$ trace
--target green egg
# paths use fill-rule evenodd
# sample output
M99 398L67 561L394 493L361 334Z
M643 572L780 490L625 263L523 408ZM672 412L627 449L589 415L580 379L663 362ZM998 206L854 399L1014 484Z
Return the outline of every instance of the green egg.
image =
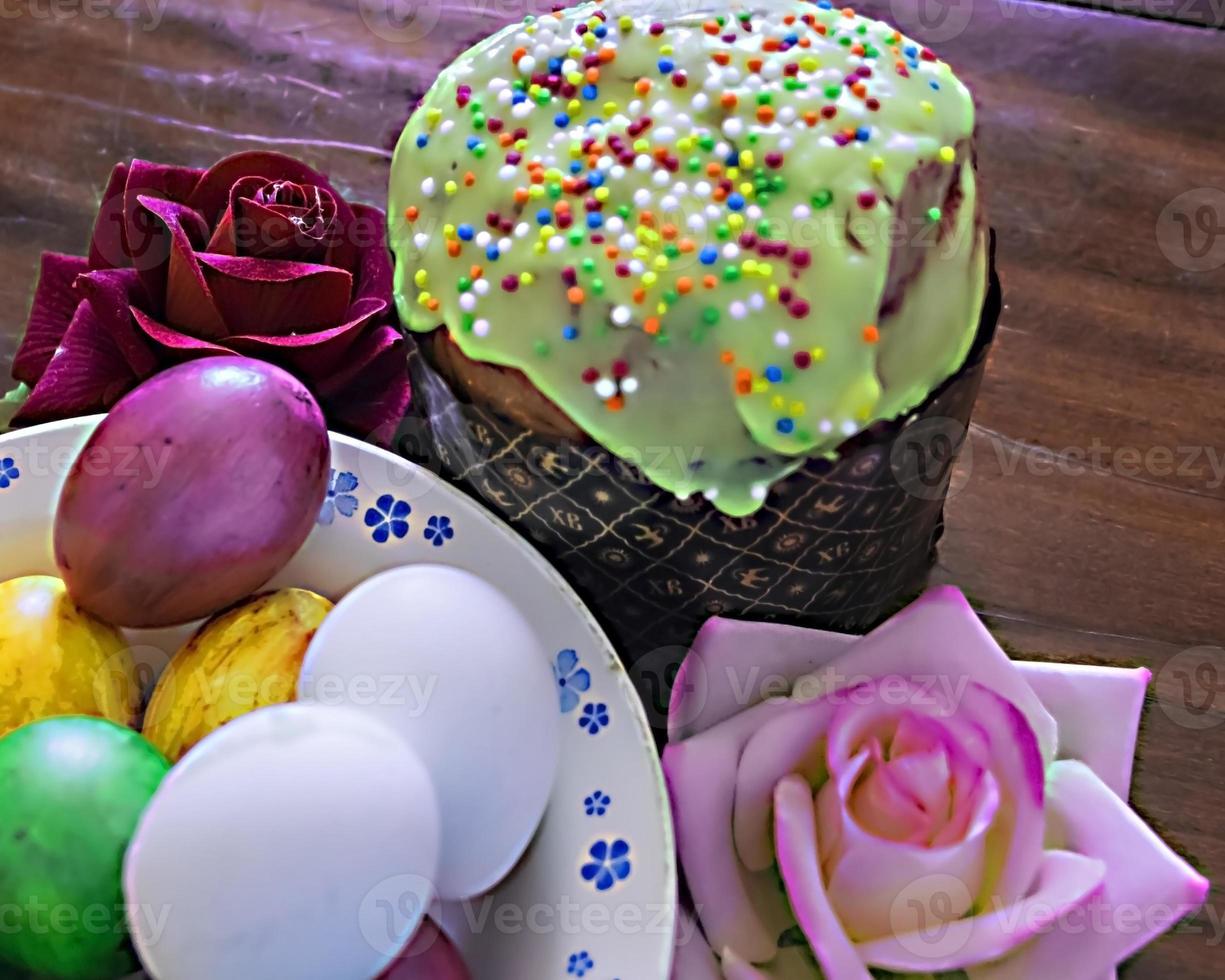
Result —
M0 738L0 962L40 976L70 980L112 980L135 971L137 963L128 940L122 885L123 856L143 811L170 766L163 756L136 732L100 718L65 715L28 724Z

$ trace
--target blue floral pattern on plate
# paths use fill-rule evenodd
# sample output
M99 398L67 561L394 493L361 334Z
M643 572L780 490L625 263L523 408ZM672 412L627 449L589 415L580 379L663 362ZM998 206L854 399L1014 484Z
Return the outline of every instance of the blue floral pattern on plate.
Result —
M589 703L583 707L582 713L579 719L579 726L594 736L609 725L611 721L607 705L603 703Z
M377 499L375 507L367 509L365 516L365 525L373 529L372 537L375 542L381 544L385 543L393 536L397 539L402 539L407 536L409 529L408 517L411 513L411 505L405 501L397 500L392 494L384 494Z
M567 974L579 977L585 976L588 971L594 969L595 963L586 950L573 954L569 958L567 968Z
M580 694L589 690L591 683L591 677L588 669L579 667L579 657L574 649L564 649L557 655L553 669L558 689L561 709L562 713L571 713L580 703Z
M441 547L456 535L450 517L436 515L429 518L424 533L425 539L430 542L436 547Z
M630 857L631 847L623 838L610 841L600 840L591 846L589 852L590 860L581 867L581 876L584 881L593 884L598 891L608 891L618 883L629 878L632 868Z
M8 489L16 480L20 478L21 473L13 457L6 457L0 460L0 490Z
M587 816L592 817L602 817L607 813L612 801L610 796L601 790L597 789L584 800L584 808Z
M327 492L317 522L323 526L333 525L337 515L347 518L353 517L358 508L358 499L353 493L359 486L358 478L351 472L340 472L332 469Z

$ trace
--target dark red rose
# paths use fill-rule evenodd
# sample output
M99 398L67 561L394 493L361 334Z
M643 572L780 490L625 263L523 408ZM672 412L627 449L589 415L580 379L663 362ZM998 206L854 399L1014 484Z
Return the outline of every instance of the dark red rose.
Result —
M409 386L403 338L395 324L391 295L392 271L382 210L347 203L321 174L281 153L250 152L228 157L207 171L135 161L115 167L104 196L86 259L45 252L27 331L14 363L14 377L33 389L13 423L34 423L104 411L139 382L169 365L200 356L239 354L274 362L298 376L314 391L332 426L378 441L387 440L409 406Z

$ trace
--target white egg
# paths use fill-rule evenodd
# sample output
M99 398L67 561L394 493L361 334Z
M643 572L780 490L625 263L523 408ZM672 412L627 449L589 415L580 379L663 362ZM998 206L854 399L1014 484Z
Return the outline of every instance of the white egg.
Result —
M413 565L386 572L363 583L339 603L320 627L305 657L297 691L300 701L352 705L388 722L411 743L425 762L437 791L443 822L442 860L438 880L439 895L446 900L461 900L487 891L509 874L532 840L547 807L558 763L560 714L554 679L538 634L502 592L468 571L437 565Z
M440 856L440 815L430 777L414 750L394 731L356 710L288 703L262 709L234 720L198 744L167 776L144 813L124 861L124 887L129 923L140 958L155 980L265 980L290 976L298 980L368 980L381 972L415 933L429 904Z

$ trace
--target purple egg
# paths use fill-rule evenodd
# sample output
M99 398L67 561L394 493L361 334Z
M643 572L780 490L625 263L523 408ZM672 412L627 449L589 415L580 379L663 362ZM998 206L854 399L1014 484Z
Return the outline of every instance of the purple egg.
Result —
M309 391L291 375L262 361L238 357L217 357L192 361L158 374L121 400L93 433L70 470L61 495L54 528L55 558L74 601L97 616L125 628L152 628L176 625L212 614L259 589L289 562L310 534L326 493L331 450L323 414Z

